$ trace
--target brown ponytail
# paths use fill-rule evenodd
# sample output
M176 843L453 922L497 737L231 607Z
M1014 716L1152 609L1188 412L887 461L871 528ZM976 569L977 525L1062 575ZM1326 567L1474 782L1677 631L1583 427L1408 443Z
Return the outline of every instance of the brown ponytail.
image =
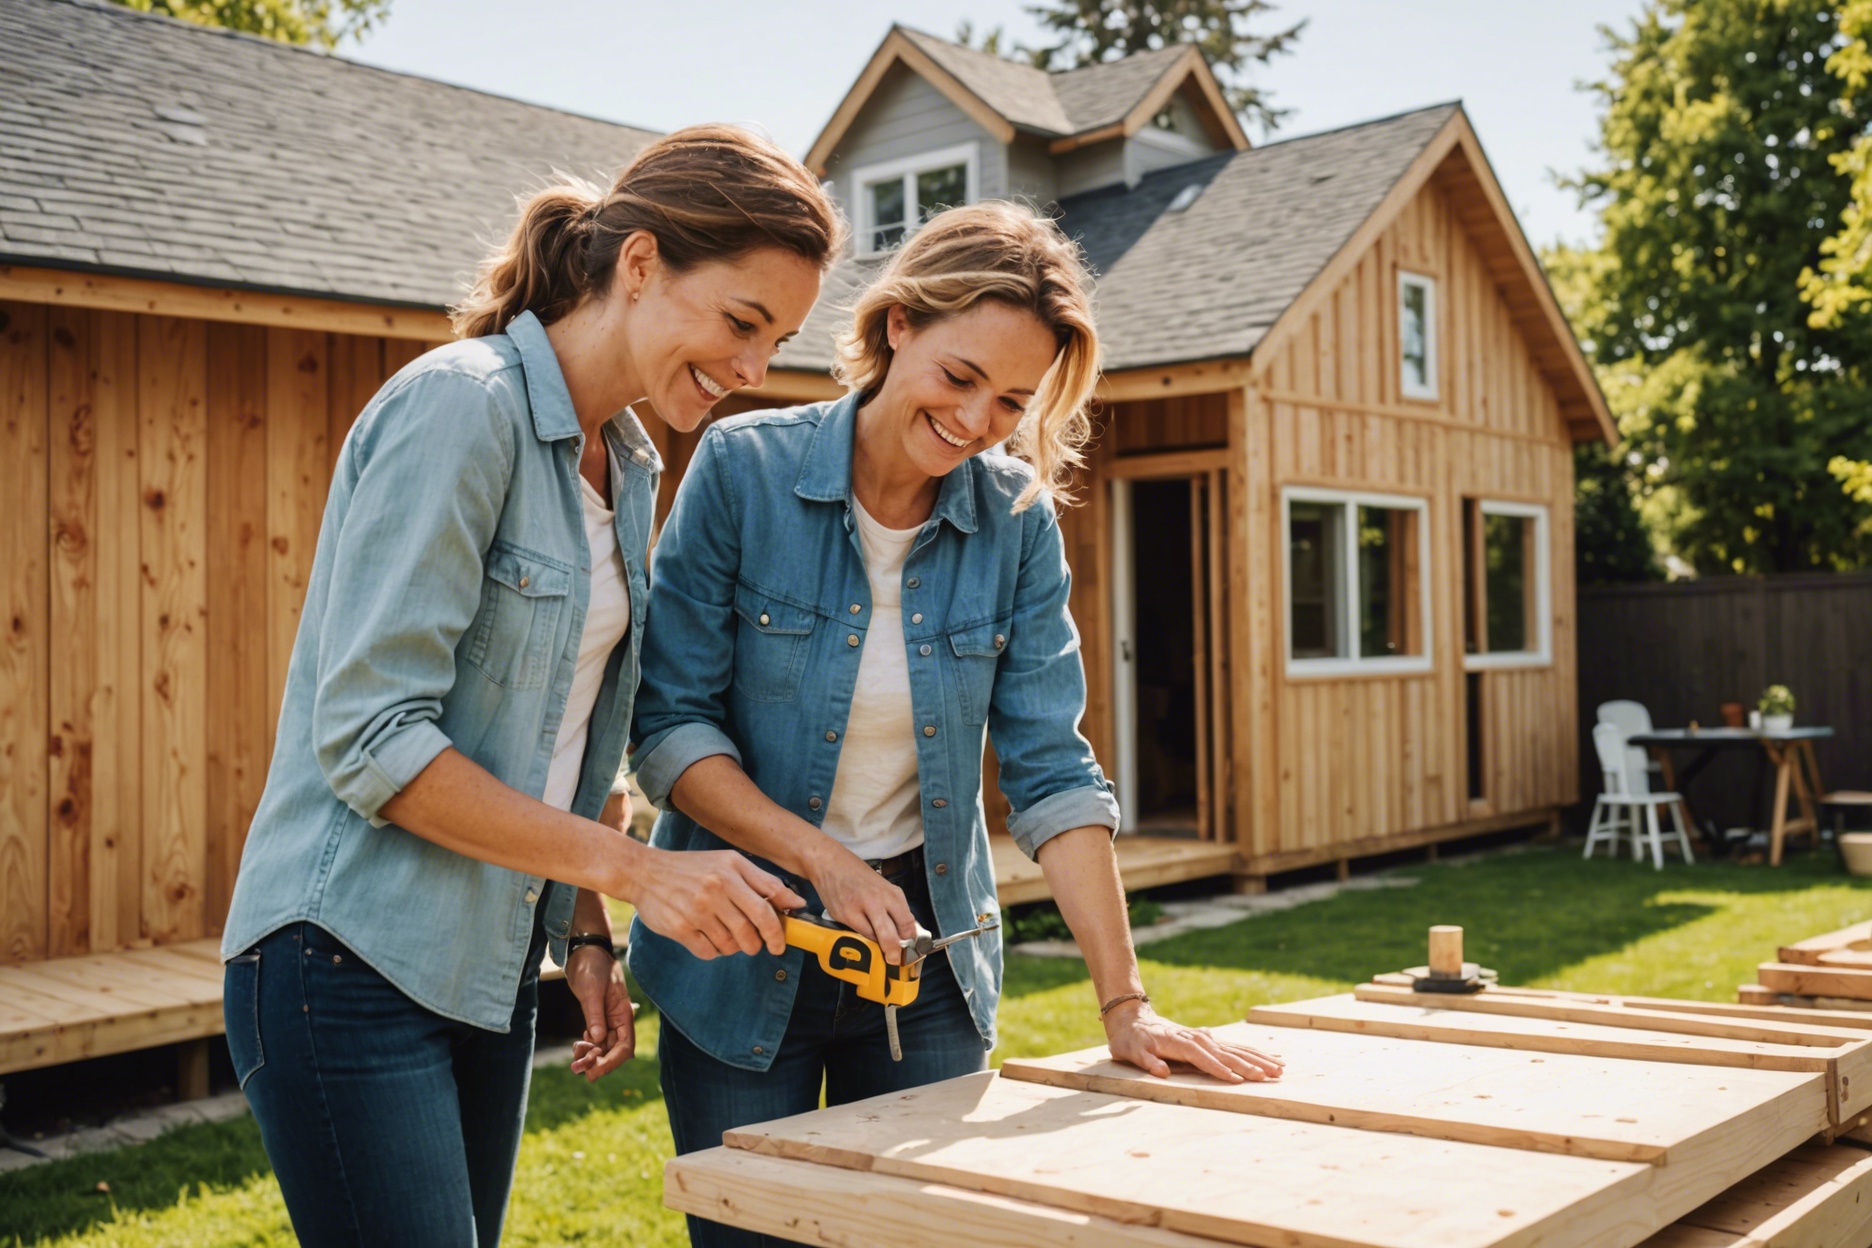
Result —
M647 146L620 173L608 192L588 182L565 178L528 198L510 238L481 264L473 291L449 313L458 336L466 338L502 332L514 318L529 309L548 325L589 297L603 297L609 288L622 244L640 229L656 238L662 263L678 273L705 262L733 260L763 246L779 247L825 269L844 246L845 224L827 193L810 172L773 144L733 126L707 125L681 129Z

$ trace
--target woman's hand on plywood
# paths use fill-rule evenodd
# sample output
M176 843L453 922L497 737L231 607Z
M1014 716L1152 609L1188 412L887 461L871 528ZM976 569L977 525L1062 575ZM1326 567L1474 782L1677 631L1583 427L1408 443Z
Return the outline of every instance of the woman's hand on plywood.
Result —
M1113 1008L1104 1019L1109 1048L1114 1058L1131 1064L1158 1078L1169 1076L1172 1063L1181 1063L1228 1083L1276 1079L1284 1072L1283 1059L1250 1047L1218 1039L1207 1030L1183 1026L1158 1016L1145 1001L1127 1001Z

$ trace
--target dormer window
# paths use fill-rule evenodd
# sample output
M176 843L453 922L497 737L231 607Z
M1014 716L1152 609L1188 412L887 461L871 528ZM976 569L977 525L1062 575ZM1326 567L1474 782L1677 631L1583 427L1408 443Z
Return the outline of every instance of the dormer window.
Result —
M853 174L857 212L856 246L859 255L880 255L895 247L943 208L971 203L977 195L978 145L970 143L904 160L858 168Z

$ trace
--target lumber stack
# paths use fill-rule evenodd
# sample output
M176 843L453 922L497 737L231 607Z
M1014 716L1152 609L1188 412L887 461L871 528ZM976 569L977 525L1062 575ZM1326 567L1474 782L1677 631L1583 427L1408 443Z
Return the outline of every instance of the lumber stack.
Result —
M1466 996L1415 991L1415 978L1387 974L1349 994L1255 1009L1220 1034L1286 1056L1288 1073L1277 1082L1228 1086L1191 1072L1159 1080L1112 1061L1103 1048L1005 1064L1000 1070L729 1132L722 1147L672 1160L665 1175L669 1207L809 1244L1129 1245L1187 1248L1227 1244L1291 1248L1746 1248L1844 1248L1872 1244L1872 1151L1834 1142L1872 1113L1872 1014L1847 1027L1774 1008L1485 987Z
M1842 1012L1872 1012L1872 921L1816 936L1779 949L1776 961L1760 963L1757 983L1743 985L1737 990L1740 1003L1751 1005L1771 1005Z

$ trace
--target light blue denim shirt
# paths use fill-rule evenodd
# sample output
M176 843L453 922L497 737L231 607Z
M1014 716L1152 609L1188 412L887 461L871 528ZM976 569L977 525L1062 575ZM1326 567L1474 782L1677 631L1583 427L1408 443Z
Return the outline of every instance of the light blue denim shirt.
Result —
M578 471L584 440L556 357L539 319L525 312L502 334L453 343L424 355L385 384L347 436L332 482L285 687L271 769L244 851L221 949L232 957L288 922L308 920L326 929L419 1004L445 1017L505 1032L538 909L557 958L569 929L575 889L464 857L384 821L379 809L450 745L517 790L540 797L569 694L588 605L590 576ZM619 772L628 731L647 601L646 556L661 460L628 409L602 427L612 465L616 530L633 607L629 632L610 658L593 713L573 812L596 818Z
M822 823L836 772L871 610L869 583L852 516L851 470L857 396L721 421L702 437L660 541L633 735L640 785L660 808L652 844L671 849L723 848L724 842L666 804L670 789L689 766L713 754L735 757L766 796L815 826ZM915 539L902 573L902 620L915 720L904 729L916 748L930 893L942 933L966 930L998 909L981 789L985 733L994 740L1013 838L1029 857L1057 833L1083 826L1117 827L1118 807L1087 742L1077 730L1086 696L1078 639L1068 608L1069 574L1055 512L1045 501L1015 515L1011 506L1032 476L1025 463L985 453L966 461L943 480L933 513ZM756 1071L768 1068L786 1032L804 953L701 960L638 923L632 926L628 964L656 1005L687 1037L722 1061ZM951 946L947 952L985 1044L990 1044L1002 977L999 933Z

